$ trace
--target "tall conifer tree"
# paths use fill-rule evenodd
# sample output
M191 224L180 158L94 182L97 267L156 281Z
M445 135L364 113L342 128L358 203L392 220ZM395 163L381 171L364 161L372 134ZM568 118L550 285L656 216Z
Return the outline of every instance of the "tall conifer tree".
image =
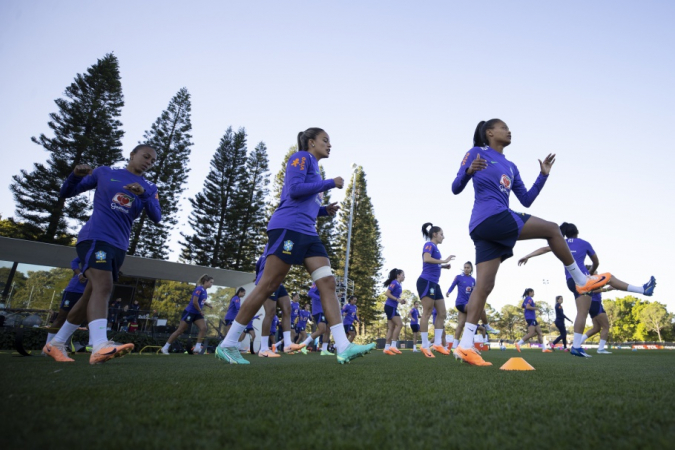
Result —
M191 109L190 94L186 88L181 88L171 100L168 106L152 125L150 130L145 132L143 142L153 146L157 152L157 160L154 166L146 173L145 178L157 185L162 215L162 223L156 224L148 219L145 209L133 226L128 254L159 259L167 259L169 254L167 243L171 231L178 221L177 215L180 210L180 197L185 189L184 184L190 170L187 166L191 151Z
M112 54L107 54L83 74L77 74L74 81L64 92L65 98L55 99L58 111L50 114L49 128L53 131L54 137L48 137L43 133L37 138L33 137L32 141L42 146L50 155L46 164L35 163L32 172L23 171L13 177L14 182L10 186L17 206L16 215L22 219L29 234L37 235L40 241L70 244L73 235L69 232L67 219L86 220L90 204L83 198L62 199L58 196L62 182L73 170L76 165L88 164L94 167L109 166L123 159L121 141L123 134L118 118L124 105L118 59Z

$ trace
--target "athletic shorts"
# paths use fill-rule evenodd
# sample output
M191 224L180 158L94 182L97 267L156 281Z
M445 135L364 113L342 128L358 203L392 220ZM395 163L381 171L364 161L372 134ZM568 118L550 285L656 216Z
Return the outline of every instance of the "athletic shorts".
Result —
M521 232L524 225L531 216L527 214L514 212L510 210L507 210L489 217L482 222L471 231L470 235L474 243L476 251L476 264L487 261L499 258L503 261L513 256L513 248Z
M186 310L185 309L181 318L181 321L185 321L187 323L192 323L199 320L204 320L204 316L201 314L197 313L193 313Z
M415 333L419 331L419 324L410 324L411 331Z
M528 327L533 326L537 326L538 324L536 320L534 319L526 319L527 325Z
M345 333L348 334L352 332L356 332L356 330L354 326L352 325L343 325L345 330Z
M269 336L271 336L269 337L273 336L277 334L277 329L271 329L270 332Z
M278 301L278 299L289 295L283 284L279 286L279 288L270 297L270 299L274 301Z
M320 323L326 323L327 325L327 321L324 314L323 313L319 313L312 316L313 318L313 322L317 325Z
M305 322L300 325L296 325L295 330L296 333L298 334L304 331L305 331L306 327L306 322Z
M591 318L594 318L600 314L606 313L605 312L601 301L592 301L591 304L589 312Z
M61 302L60 308L66 311L70 311L71 308L76 304L83 294L81 293L66 291L64 291Z
M465 304L456 304L456 308L458 311L466 314L467 313L466 308L467 305Z
M444 299L442 291L439 284L426 280L420 277L417 281L417 287L419 298L428 297L432 298L434 300L442 300Z
M92 268L112 272L113 281L117 281L120 269L124 261L126 253L125 250L115 247L105 242L94 240L88 240L77 243L76 250L83 266L82 271L86 275L87 268Z
M243 333L250 333L254 331L254 328L246 328Z
M234 320L234 319L231 320L227 319L225 321L224 319L225 326L231 326Z
M384 307L384 311L387 317L387 320L392 320L394 316L399 316L400 318L400 315L396 307L385 305Z
M268 230L268 247L267 256L271 255L275 255L287 264L296 265L303 265L305 258L321 256L328 259L328 255L321 240L318 235L309 235L286 229L276 229L272 230Z

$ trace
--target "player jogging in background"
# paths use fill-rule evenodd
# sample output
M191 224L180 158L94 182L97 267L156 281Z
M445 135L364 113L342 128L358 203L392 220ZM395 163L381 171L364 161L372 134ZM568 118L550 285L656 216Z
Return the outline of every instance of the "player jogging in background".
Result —
M474 147L466 153L461 163L457 176L452 185L453 194L460 194L471 179L474 182L475 200L469 227L470 235L476 247L476 285L471 294L467 309L467 318L457 351L464 361L473 365L490 366L473 348L473 336L488 297L494 288L497 272L502 262L513 255L513 248L517 240L546 239L554 253L563 263L572 277L579 292L584 293L601 287L608 282L610 274L590 278L583 272L574 259L556 224L525 214L512 212L509 208L509 196L512 190L523 206L529 207L538 196L548 177L555 160L555 154L549 154L543 162L539 161L540 174L529 192L522 181L517 166L504 157L504 150L511 142L511 132L505 123L497 118L478 124L474 134Z
M69 312L82 296L84 292L87 281L87 279L81 271L81 262L79 257L77 257L71 261L71 269L73 270L74 274L69 283L66 287L63 293L58 314L51 327L58 331L65 322ZM48 333L46 344L48 344L57 333ZM67 346L63 347L67 350Z
M356 329L353 322L361 322L357 315L358 311L358 307L356 305L358 299L355 295L351 295L348 302L342 309L343 317L343 325L346 333L348 337L349 342L353 342L353 341L356 336Z
M306 329L307 323L311 317L310 306L309 304L306 304L303 309L299 311L297 321L295 325L295 329L297 334L297 340L300 342L304 342L307 337ZM304 348L300 350L304 350L303 353L306 354L306 349Z
M311 308L312 320L316 326L316 330L300 344L301 348L301 351L306 352L305 347L318 338L322 337L321 351L320 356L335 356L328 349L330 338L330 333L332 328L328 330L326 317L323 311L321 296L316 284L313 284L307 294L312 299ZM341 325L343 332L345 328Z
M193 349L193 353L199 354L202 349L202 343L207 330L205 319L202 312L204 306L211 308L210 305L205 304L208 295L206 291L213 286L214 280L211 276L205 274L200 277L192 294L191 298L182 315L179 326L175 332L169 337L161 350L161 354L169 355L170 345L194 323L199 329L197 343Z
M133 351L134 344L117 344L107 339L107 322L108 302L128 248L132 223L144 210L153 222L158 223L162 220L156 186L143 178L143 174L154 165L157 158L155 148L142 144L135 147L125 168L98 167L94 171L89 165L77 165L61 187L60 198L70 198L95 188L93 213L79 233L76 249L82 264L82 270L88 282L83 295L69 313L66 321L54 338L42 350L57 361L74 361L65 355L65 344L82 322L88 320L92 350L89 364L98 364Z
M226 335L238 313L241 306L241 300L245 297L246 293L245 288L239 287L236 291L235 295L231 298L228 307L228 309L224 318L221 322L222 325L224 325L224 335Z
M587 339L600 332L600 339L597 354L611 354L612 352L607 351L605 348L609 332L609 321L602 304L602 292L606 292L615 289L609 286L597 291L593 291L591 297L591 305L589 310L589 314L592 320L593 326L592 328L584 333L582 337L582 344L584 344ZM588 265L586 269L591 269Z
M268 344L273 350L276 354L276 346L277 332L280 321L278 316L275 314L272 319L268 339ZM270 341L271 338L271 343ZM260 354L260 349L259 352Z
M402 354L397 347L397 343L403 324L398 309L399 304L405 304L405 300L401 300L402 288L401 284L405 279L405 274L403 270L395 268L389 272L388 278L383 284L387 288L384 294L387 298L384 307L384 311L387 317L387 325L386 342L384 350L384 354L391 355Z
M422 227L422 233L427 241L423 247L423 270L417 281L418 294L423 306L422 321L420 325L422 344L421 351L428 358L435 358L431 351L428 335L429 320L435 307L438 311L441 318L434 322L435 331L433 349L448 356L449 352L442 344L442 334L444 330L444 321L447 314L443 295L439 284L441 269L450 269L449 261L454 260L454 254L443 260L437 246L443 242L444 238L443 229L430 223L425 223Z
M591 280L607 276L606 283L615 289L650 296L652 295L656 284L656 279L652 276L649 281L642 286L630 285L609 274L601 276L589 274L595 273L599 265L599 259L594 249L588 241L578 238L579 231L575 225L567 222L560 225L559 230L567 239L566 243L573 256L575 263ZM575 356L582 357L591 357L581 347L586 321L591 305L591 292L601 287L580 292L570 274L566 270L567 284L570 291L575 295L577 310L577 314L574 325L574 334L573 343L570 353ZM538 249L518 261L520 265L525 265L530 258L542 255L552 251L552 247L548 246ZM592 262L591 270L587 269L583 262L588 255Z
M420 311L419 313L420 301L415 301L413 306L408 314L410 318L410 326L412 333L413 348L412 352L418 352L417 347L417 342L420 328L419 325Z
M563 306L562 307L563 300L563 296L556 296L556 302L555 309L556 317L554 323L560 332L560 336L555 339L551 344L551 349L554 350L556 344L562 340L563 344L563 350L568 352L567 345L567 332L564 321L567 320L573 323L573 321L567 317L564 313Z
M521 347L528 340L536 335L539 343L542 347L542 352L548 353L552 352L551 350L546 348L543 344L543 334L541 328L536 319L536 306L533 297L535 293L533 289L527 288L523 294L523 301L521 306L524 310L524 317L526 321L528 333L514 344L518 352L521 352Z

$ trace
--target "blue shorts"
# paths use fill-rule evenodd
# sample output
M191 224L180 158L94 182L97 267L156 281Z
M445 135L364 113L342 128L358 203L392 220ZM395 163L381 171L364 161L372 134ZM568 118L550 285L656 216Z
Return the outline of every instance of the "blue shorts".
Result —
M83 265L82 272L86 274L87 268L92 268L112 272L113 281L118 281L119 272L125 258L126 252L105 242L94 240L80 241L76 246L76 251Z
M225 326L231 326L234 320L235 319L230 320L226 319L224 320Z
M313 318L314 323L317 325L320 323L326 323L327 325L327 321L324 314L323 313L319 313L312 316Z
M288 295L288 293L283 284L279 286L279 288L270 297L271 300L276 301L281 298L289 296Z
M410 324L411 331L415 333L419 331L419 324Z
M466 308L467 305L465 304L456 304L456 308L458 311L466 314L467 313Z
M187 323L191 323L195 322L199 320L204 320L204 316L201 314L197 313L193 313L186 310L185 309L181 318L181 321L185 321Z
M295 331L298 334L306 330L306 322L303 322L301 323L296 324Z
M428 297L432 298L434 300L442 300L444 299L442 291L439 284L426 280L420 277L417 281L417 287L419 298Z
M275 336L277 333L277 329L270 329L270 335L269 333L270 338L271 336Z
M352 325L343 325L344 327L345 333L348 334L352 332L354 332L355 334L356 330L355 328L352 323Z
M527 325L528 327L533 326L537 326L538 324L536 320L534 319L526 319Z
M275 255L287 264L294 265L302 265L306 258L319 256L328 258L328 255L322 242L318 235L309 235L286 229L275 229L273 230L268 230L268 247L267 256L271 255Z
M81 293L66 291L64 291L61 302L60 308L66 311L70 311L71 308L76 304L83 294Z
M387 317L387 320L391 320L396 316L400 316L399 311L398 313L397 307L390 306L385 304L384 309L384 311Z
M510 210L507 210L489 217L482 222L471 231L470 236L474 242L476 253L476 264L487 261L499 258L503 261L513 256L513 248L521 232L524 225L531 216L527 214L514 212Z
M254 329L252 326L251 328L247 327L243 332L244 334L249 333L254 331Z
M601 301L592 301L591 304L589 312L591 318L594 318L600 314L606 313L604 309Z

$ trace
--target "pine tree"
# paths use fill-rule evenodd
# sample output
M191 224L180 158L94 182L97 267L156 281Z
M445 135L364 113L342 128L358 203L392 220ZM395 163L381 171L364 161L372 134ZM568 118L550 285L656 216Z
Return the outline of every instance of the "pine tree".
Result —
M190 200L193 210L188 220L193 232L189 235L181 232L183 238L181 259L201 265L224 268L230 268L235 248L239 212L236 208L239 194L246 179L246 131L242 128L235 134L230 126L222 138L211 163L211 168L204 182L203 191Z
M190 115L191 109L190 94L186 88L181 88L171 100L168 106L152 125L150 130L145 132L143 142L154 147L157 152L157 162L144 176L157 186L162 215L162 223L156 224L149 220L145 210L133 225L128 254L159 259L167 259L169 253L167 243L171 231L178 221L177 215L180 210L180 197L185 189L184 184L190 170L187 166L191 151L191 124Z
M64 179L71 173L76 165L89 163L92 167L109 166L122 160L121 140L123 133L119 117L124 104L117 57L112 54L107 54L83 74L77 74L74 81L64 92L65 98L55 99L58 111L50 114L48 125L55 135L52 139L43 134L37 138L33 137L32 141L44 147L50 154L47 164L35 163L32 173L21 169L21 174L13 176L14 181L10 186L17 206L16 215L24 221L29 234L37 234L40 241L70 244L73 236L69 231L67 219L86 220L89 206L84 198L63 199L58 196Z
M355 287L354 292L358 299L357 303L361 320L367 325L376 320L379 312L376 308L377 297L382 289L379 283L379 275L382 268L382 253L381 236L378 220L376 218L371 200L367 193L367 184L365 174L362 167L358 167L355 179L355 183L351 181L345 193L337 236L337 255L338 261L336 272L339 276L344 276L344 269L349 219L349 214L352 198L352 191L356 189L350 249L349 278L354 281Z
M336 250L335 249L335 231L336 217L328 216L320 216L317 220L317 228L318 234L324 245L330 261L334 264L338 261ZM331 195L330 191L326 191L323 198L324 205L329 205L331 202ZM326 180L326 175L323 166L320 166L320 171L323 179Z

